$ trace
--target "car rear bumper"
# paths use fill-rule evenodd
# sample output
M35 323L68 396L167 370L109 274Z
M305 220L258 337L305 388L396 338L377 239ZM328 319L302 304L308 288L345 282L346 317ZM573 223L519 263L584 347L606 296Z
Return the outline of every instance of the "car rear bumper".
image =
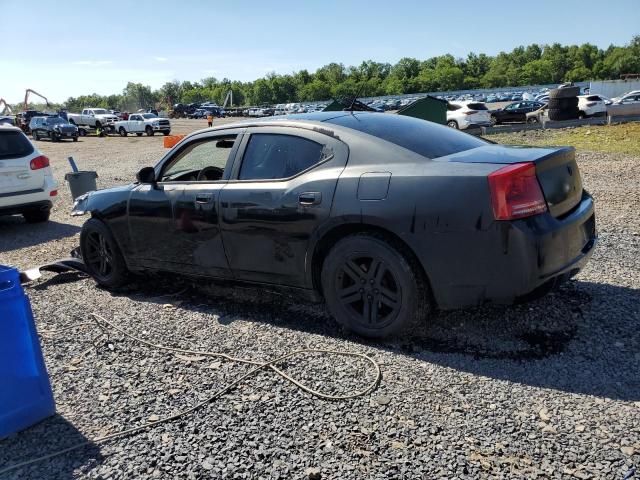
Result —
M0 216L21 214L26 211L32 211L36 210L43 211L47 211L51 209L53 205L52 201L48 200L43 200L35 202L25 203L9 206L0 206Z
M431 279L435 298L440 307L446 309L476 306L487 303L511 304L531 297L542 291L574 276L583 268L592 254L597 241L594 207L592 197L585 192L579 204L569 213L557 218L548 213L512 222L496 222L485 232L478 232L478 241L463 252L456 252L456 256L444 278ZM473 242L473 236L467 236L467 242Z
M0 193L0 211L8 211L15 208L21 209L26 205L35 205L43 203L47 203L51 204L55 200L56 196L50 196L51 192L57 190L58 184L51 176L45 174L44 181L40 186L29 190L25 190L14 192Z

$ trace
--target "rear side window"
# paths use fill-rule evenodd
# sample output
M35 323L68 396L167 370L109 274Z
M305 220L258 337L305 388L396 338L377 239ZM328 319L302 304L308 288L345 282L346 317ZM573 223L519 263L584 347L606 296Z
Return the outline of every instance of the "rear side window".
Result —
M447 108L447 110L452 111L459 110L457 109L463 108L459 105L455 105L455 104L448 103Z
M22 132L9 130L10 131L4 131L0 130L0 160L5 159L12 159L24 157L33 153L34 149L33 147L27 138Z
M487 110L487 108L485 104L483 103L470 103L466 106L470 109L473 110ZM513 108L518 108L519 105L517 105Z
M279 179L291 177L316 164L323 158L323 146L313 141L301 137L278 134L252 134L244 155L239 176L239 180L252 180Z
M326 123L332 123L363 132L400 146L430 159L436 158L487 145L489 143L484 140L448 127L431 122L406 116L377 113L359 115L353 114L329 119Z
M594 95L586 98L587 101L599 101L601 100L599 96L595 95Z

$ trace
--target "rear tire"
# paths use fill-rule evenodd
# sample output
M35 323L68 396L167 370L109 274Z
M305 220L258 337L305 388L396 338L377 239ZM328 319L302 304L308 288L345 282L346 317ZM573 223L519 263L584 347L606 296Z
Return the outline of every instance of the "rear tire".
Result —
M458 129L459 129L459 127L457 121L453 120L447 122L447 126L451 128Z
M408 331L414 325L423 326L429 307L428 287L416 260L402 254L395 244L384 236L374 233L361 233L346 237L337 242L324 260L321 275L322 290L329 310L336 320L345 327L362 336L374 338L382 338Z
M39 141L40 139L38 134L37 131L33 130L32 133L32 137L34 141Z
M109 288L116 288L125 284L128 280L128 272L125 261L115 240L109 228L101 221L95 218L91 218L83 225L80 237L80 246L83 260L86 266L88 271L99 285Z
M549 109L548 111L549 119L555 121L560 121L576 119L578 116L578 111L577 107L575 108L566 110L564 109Z
M48 221L50 217L50 210L49 209L45 210L31 210L23 212L22 214L24 218L27 223L40 223Z
M154 132L152 128L148 126L147 126L145 130L147 136L153 136L154 134Z
M559 88L551 90L549 93L549 99L569 98L578 96L580 93L580 87L575 86L573 87Z

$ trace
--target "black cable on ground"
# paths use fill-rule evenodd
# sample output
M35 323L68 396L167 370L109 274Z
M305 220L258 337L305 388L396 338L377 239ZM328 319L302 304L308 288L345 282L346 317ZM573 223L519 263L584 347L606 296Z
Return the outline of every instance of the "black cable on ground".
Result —
M366 395L374 390L380 382L382 375L379 364L369 356L360 353L323 349L303 349L295 350L266 362L262 362L234 357L221 353L216 352L181 349L153 343L142 338L127 332L116 324L95 313L91 313L93 320L102 330L114 329L129 339L153 349L161 350L175 353L223 358L232 362L247 364L255 366L250 371L217 391L206 399L194 406L158 420L93 439L89 439L77 444L37 458L28 460L0 469L0 475L24 467L74 451L93 444L101 443L137 433L143 430L176 420L192 413L232 390L247 379L263 369L269 369L307 393L326 400L344 400L351 399ZM278 363L295 356L313 353L318 353L337 356L346 356L364 359L372 366L375 372L375 378L366 388L343 395L335 395L327 394L307 386L276 367Z

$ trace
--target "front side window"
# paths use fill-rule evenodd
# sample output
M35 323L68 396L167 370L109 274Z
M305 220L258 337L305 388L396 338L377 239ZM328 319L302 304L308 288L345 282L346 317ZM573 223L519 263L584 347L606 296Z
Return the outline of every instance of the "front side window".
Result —
M232 147L237 135L228 135L223 137L217 137L193 142L181 150L165 167L161 176L161 181L165 182L178 181L215 181L221 179Z
M325 156L325 150L324 146L313 141L301 137L278 134L252 134L245 152L239 176L239 180L260 180L289 178L303 171L321 161Z

